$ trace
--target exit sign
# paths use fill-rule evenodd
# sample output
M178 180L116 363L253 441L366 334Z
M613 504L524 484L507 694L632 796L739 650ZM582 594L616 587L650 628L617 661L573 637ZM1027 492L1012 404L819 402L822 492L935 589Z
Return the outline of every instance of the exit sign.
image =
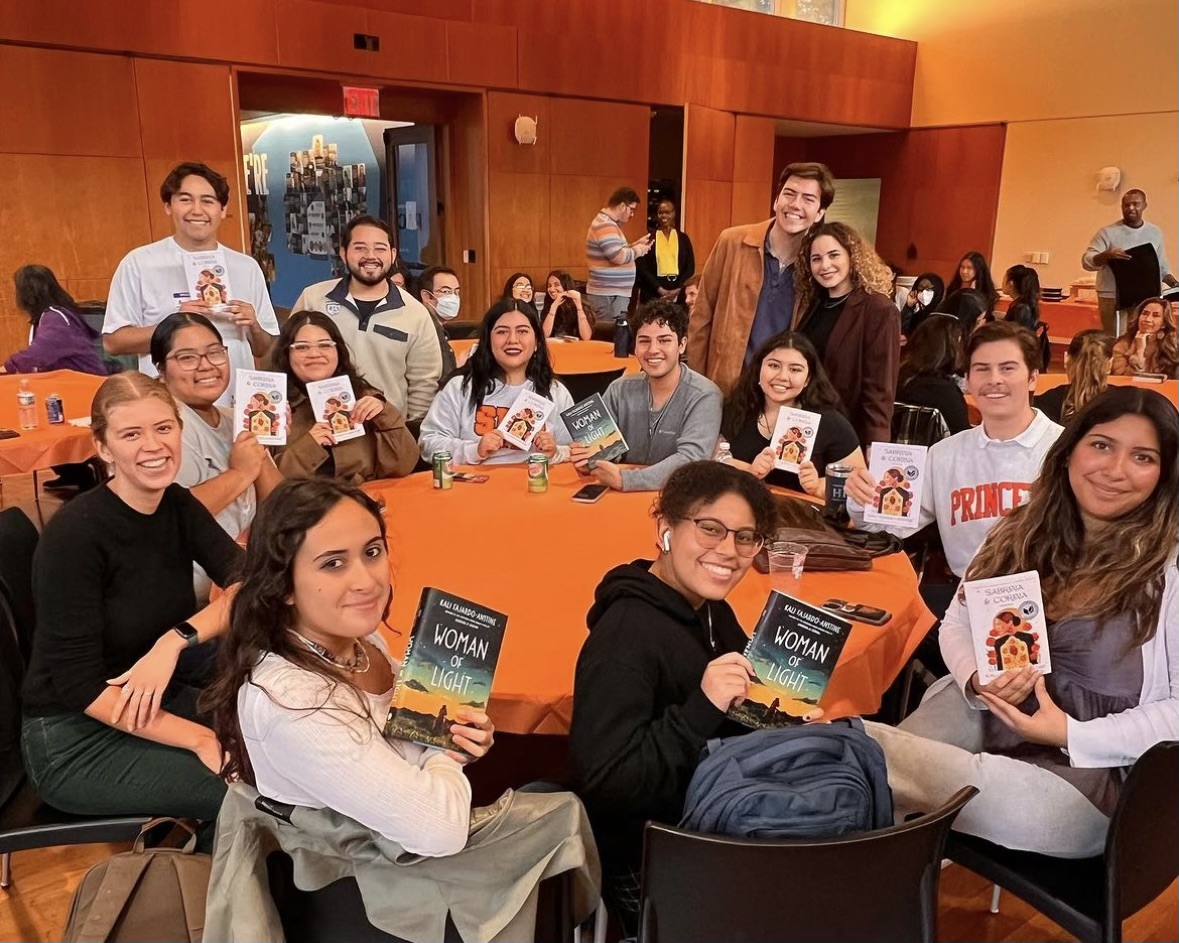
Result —
M375 88L343 86L343 95L344 115L355 117L380 118L379 100L379 89Z

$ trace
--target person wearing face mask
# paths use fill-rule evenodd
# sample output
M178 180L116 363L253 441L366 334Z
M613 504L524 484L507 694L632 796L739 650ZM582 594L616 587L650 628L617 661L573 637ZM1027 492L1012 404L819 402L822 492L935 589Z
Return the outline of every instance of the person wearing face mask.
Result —
M865 461L855 432L845 414L843 405L831 384L812 344L804 335L794 332L784 332L767 340L742 372L732 393L726 398L722 421L722 434L729 443L734 465L773 485L822 497L826 492L824 473L827 465L836 462L854 467L864 467ZM772 438L780 410L785 406L818 413L820 420L811 455L797 474L776 469Z
M937 310L945 295L944 281L935 273L927 272L918 276L907 296L901 311L901 329L904 336L909 338L929 315Z
M443 362L439 383L439 390L446 384L457 368L456 358L445 333L444 324L457 318L461 309L461 288L458 276L454 270L444 266L432 266L421 274L419 296L421 301L432 316L436 330Z

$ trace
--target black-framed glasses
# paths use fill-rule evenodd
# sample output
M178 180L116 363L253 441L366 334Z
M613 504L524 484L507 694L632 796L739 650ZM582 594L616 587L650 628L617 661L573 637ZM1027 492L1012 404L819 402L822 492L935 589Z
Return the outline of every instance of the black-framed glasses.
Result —
M731 532L734 536L734 544L739 556L754 556L764 544L764 536L753 529L731 529L718 520L709 518L691 519L696 529L698 541L707 549L712 549L721 544Z
M229 362L229 353L227 347L216 345L208 348L202 352L191 350L184 350L167 355L166 359L170 359L180 368L187 371L193 371L199 368L202 359L207 360L211 366L221 366Z

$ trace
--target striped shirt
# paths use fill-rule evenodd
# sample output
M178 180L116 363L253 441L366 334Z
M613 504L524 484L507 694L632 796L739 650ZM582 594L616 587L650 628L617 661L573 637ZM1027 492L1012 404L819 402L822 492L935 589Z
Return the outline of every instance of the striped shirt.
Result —
M586 293L591 295L612 296L630 296L636 279L635 254L618 223L603 209L596 215L587 232L586 247L588 274Z

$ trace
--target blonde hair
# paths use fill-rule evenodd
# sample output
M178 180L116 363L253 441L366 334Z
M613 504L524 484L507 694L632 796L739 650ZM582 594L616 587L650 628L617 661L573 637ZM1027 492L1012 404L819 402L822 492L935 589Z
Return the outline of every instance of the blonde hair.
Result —
M181 422L179 411L174 399L163 382L137 371L126 371L109 377L101 384L92 401L91 410L91 434L97 442L105 445L110 413L116 407L143 399L159 399L171 409L177 420Z
M1113 347L1113 337L1099 329L1090 329L1078 333L1072 339L1068 348L1066 362L1066 374L1068 382L1068 390L1062 405L1061 418L1065 421L1078 412L1092 399L1108 387L1108 378Z
M805 313L820 295L820 287L811 274L809 255L814 241L821 236L830 236L842 245L849 255L851 280L853 288L861 288L870 293L875 292L891 297L893 276L890 268L854 229L841 222L825 222L811 228L802 242L795 267L795 292L800 311Z

